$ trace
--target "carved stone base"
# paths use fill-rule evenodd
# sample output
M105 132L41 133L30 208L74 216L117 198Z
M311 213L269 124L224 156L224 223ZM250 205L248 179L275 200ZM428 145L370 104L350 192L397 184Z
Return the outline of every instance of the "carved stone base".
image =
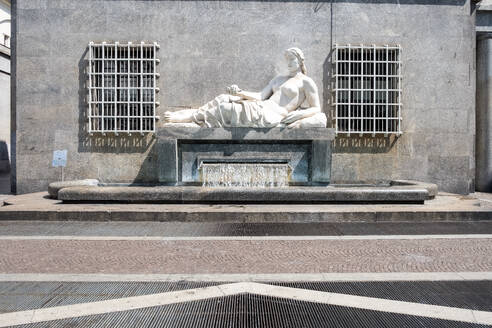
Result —
M281 158L292 168L290 185L310 185L329 184L331 177L331 157L332 141L335 135L334 130L326 128L295 129L283 128L262 129L244 128L196 128L177 126L161 128L158 132L157 148L159 165L159 182L165 184L200 184L199 161L204 158L220 158L220 163L235 162L239 159L254 163L272 162Z

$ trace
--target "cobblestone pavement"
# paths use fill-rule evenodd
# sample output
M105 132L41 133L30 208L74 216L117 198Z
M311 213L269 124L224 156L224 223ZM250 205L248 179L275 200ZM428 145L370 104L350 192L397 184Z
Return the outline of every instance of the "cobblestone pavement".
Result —
M490 221L453 222L351 223L242 224L236 223L131 222L83 222L1 221L0 229L0 327L14 326L23 328L72 327L303 327L452 327L483 328L492 325L492 299L489 295L492 287L492 226ZM267 277L262 283L247 284L241 281L261 280ZM234 285L223 279L228 276L239 283Z
M52 239L30 240L0 240L0 273L133 273L137 274L158 273L184 273L191 274L208 273L294 273L347 272L455 272L466 271L477 272L492 271L492 238L462 238L457 240L453 239L380 240L268 240L125 240L56 240Z
M337 236L350 235L354 236L373 235L435 235L492 234L492 221L434 222L349 222L273 223L231 223L211 222L207 223L187 222L154 222L150 221L142 222L115 221L111 222L76 221L0 221L0 236L98 236L103 237L118 236L122 237L129 236L182 237L219 236L223 237L230 236Z

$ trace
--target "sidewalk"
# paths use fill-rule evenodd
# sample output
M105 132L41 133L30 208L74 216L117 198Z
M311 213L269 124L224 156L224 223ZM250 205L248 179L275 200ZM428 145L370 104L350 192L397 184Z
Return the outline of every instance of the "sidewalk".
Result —
M46 198L46 192L10 197L0 212L0 327L16 325L21 328L114 326L123 327L314 327L437 327L478 328L492 325L492 198L491 194L456 195L440 193L437 198L422 205L241 205L65 204Z
M57 200L49 199L46 192L41 192L10 197L4 201L8 206L0 207L0 220L43 220L64 221L68 220L85 221L151 221L174 222L226 222L249 223L274 222L278 223L293 222L393 222L411 221L415 222L442 221L488 220L492 218L492 194L477 193L466 196L446 193L439 193L435 199L427 201L423 204L293 204L236 204L218 204L214 205L206 204L95 204L88 203L76 204L66 204Z

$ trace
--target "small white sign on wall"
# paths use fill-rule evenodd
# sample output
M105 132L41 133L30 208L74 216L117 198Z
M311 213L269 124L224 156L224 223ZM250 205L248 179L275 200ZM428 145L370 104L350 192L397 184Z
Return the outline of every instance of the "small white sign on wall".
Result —
M65 167L67 163L67 150L55 150L53 153L53 157L52 166L55 167Z

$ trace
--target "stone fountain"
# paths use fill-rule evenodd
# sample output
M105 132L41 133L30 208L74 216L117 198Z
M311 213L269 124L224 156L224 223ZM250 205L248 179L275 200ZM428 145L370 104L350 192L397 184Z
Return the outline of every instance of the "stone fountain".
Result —
M57 197L65 202L95 201L197 203L205 202L220 203L319 203L342 202L387 202L420 203L436 195L437 189L435 185L403 181L395 181L382 185L343 186L330 184L332 145L335 135L334 129L327 128L327 117L321 110L317 86L307 75L303 52L297 48L286 49L285 57L289 71L286 75L278 75L260 92L244 91L234 84L226 89L228 93L219 96L201 107L164 113L164 125L157 130L157 151L159 159L158 180L156 186L128 186L122 185L72 186L59 190Z

